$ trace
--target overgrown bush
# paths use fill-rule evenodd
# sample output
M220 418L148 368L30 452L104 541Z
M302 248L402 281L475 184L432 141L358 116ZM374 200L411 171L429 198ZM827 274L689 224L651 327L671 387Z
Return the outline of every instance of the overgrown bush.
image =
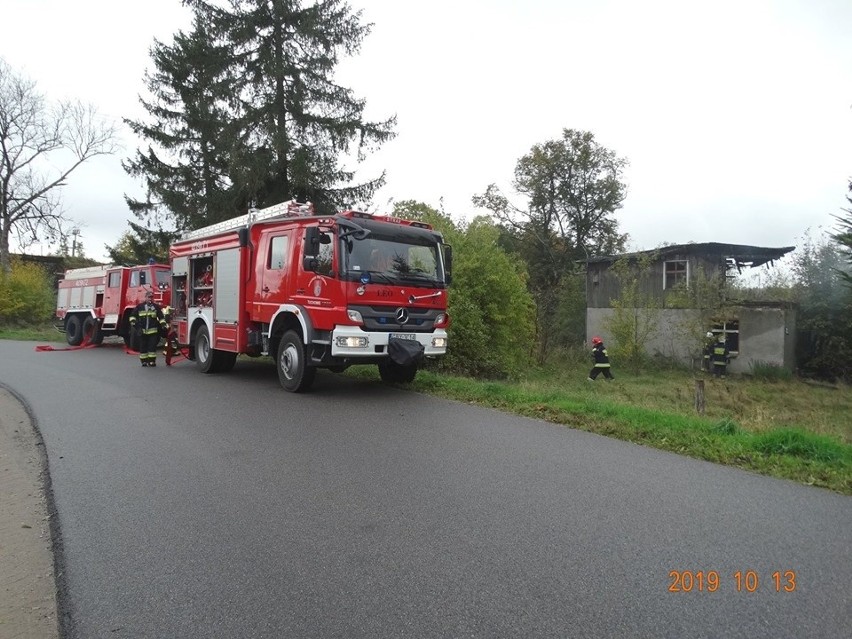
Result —
M760 360L750 360L750 367L751 375L756 379L771 382L786 381L792 379L792 373L786 368L767 362Z
M804 242L794 255L793 270L799 310L797 320L796 359L800 374L830 381L843 380L852 380L852 290L841 276L844 265L843 253L837 243L829 239L814 242L807 234Z
M396 205L394 214L407 219L417 219L432 224L454 248L453 282L450 289L448 310L451 318L447 355L434 364L433 368L470 376L492 378L514 377L529 368L535 340L534 305L526 286L525 269L520 260L508 254L497 245L499 231L488 218L478 218L465 225L457 225L448 217L421 203L401 202Z
M50 319L55 308L55 296L51 276L41 265L13 259L11 263L11 270L8 274L0 271L0 324L13 325L42 323Z

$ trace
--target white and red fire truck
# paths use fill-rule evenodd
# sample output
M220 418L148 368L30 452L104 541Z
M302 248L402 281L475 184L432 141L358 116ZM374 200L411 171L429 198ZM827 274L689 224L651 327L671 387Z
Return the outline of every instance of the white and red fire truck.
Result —
M352 364L375 364L386 382L401 383L412 382L423 359L445 355L447 347L447 287L451 278L452 249L429 224L347 210L333 216L317 216L310 204L287 202L184 234L170 249L173 306L172 329L178 347L205 373L226 372L233 367L238 354L274 357L281 386L292 393L306 390L312 385L317 369L324 368L339 372Z
M152 263L144 265L128 267L114 266L99 266L67 270L58 286L56 316L61 322L58 328L65 332L68 345L77 346L84 342L91 344L100 344L106 336L121 336L129 346L131 339L129 316L134 307L143 301L147 291L153 291L155 302L165 308L170 304L170 266L163 264Z

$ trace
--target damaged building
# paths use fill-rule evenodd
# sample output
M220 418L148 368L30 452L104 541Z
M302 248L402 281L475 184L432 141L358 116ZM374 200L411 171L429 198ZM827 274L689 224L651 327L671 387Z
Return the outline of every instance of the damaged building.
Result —
M643 336L644 351L651 356L660 356L695 366L700 359L702 342L707 331L724 335L731 355L729 370L734 373L748 373L754 363L758 362L793 370L795 366L796 307L790 302L751 301L723 293L724 303L695 302L695 289L717 281L717 291L727 291L729 282L745 270L772 263L792 251L795 247L772 248L711 242L671 245L648 251L591 258L586 262L586 316L587 340L598 334L607 343L616 346L611 327L617 305L624 306L624 286L630 286L631 295L642 308L633 309L638 321L652 327ZM628 268L613 268L617 263Z

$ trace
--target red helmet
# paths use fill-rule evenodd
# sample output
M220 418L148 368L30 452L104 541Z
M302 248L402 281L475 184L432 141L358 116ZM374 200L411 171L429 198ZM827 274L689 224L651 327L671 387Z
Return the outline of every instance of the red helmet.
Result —
M596 336L594 337L593 337L591 341L593 345L604 343L600 337Z

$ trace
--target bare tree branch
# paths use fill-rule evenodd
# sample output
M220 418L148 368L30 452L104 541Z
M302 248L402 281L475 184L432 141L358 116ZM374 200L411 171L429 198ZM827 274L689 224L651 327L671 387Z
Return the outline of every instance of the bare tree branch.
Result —
M68 177L82 164L93 157L115 153L117 149L117 125L103 121L92 106L68 101L50 105L37 90L35 82L16 74L4 60L0 59L0 268L9 271L10 234L14 233L22 246L28 246L45 236L49 239L60 239L70 222L61 203L61 188L67 184Z

